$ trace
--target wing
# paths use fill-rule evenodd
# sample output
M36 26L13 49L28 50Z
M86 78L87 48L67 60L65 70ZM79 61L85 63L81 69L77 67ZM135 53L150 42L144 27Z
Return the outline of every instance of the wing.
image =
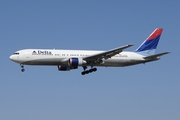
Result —
M110 58L115 55L120 53L121 52L125 49L134 45L130 44L128 45L127 45L113 49L100 53L96 54L86 57L82 58L88 62L98 63L102 61L102 59L106 59Z

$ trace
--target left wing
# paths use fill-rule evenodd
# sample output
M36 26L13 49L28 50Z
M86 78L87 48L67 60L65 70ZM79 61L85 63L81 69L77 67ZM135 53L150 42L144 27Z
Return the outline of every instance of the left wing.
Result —
M106 59L110 58L115 55L120 53L121 52L125 49L134 45L131 44L129 44L127 45L113 49L100 53L86 57L82 58L88 62L93 62L97 63L102 61L102 59Z

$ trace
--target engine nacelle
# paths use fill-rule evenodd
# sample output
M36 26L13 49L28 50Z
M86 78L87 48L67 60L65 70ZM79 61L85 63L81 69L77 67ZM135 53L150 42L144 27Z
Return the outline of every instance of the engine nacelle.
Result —
M77 69L79 67L72 67L74 66L71 67L63 65L58 65L58 70L61 71L70 71L72 69Z
M70 70L69 67L68 67L64 65L58 65L58 70L61 71L69 71Z
M81 58L70 58L68 62L68 65L74 67L76 67L80 65L80 66L87 63L86 62L86 61Z

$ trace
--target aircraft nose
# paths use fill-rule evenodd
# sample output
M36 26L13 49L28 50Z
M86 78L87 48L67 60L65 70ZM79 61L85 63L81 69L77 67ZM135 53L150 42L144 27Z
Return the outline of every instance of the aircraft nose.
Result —
M9 58L10 60L15 61L16 60L14 55L11 55Z
M12 55L8 58L11 60L13 60L13 56Z

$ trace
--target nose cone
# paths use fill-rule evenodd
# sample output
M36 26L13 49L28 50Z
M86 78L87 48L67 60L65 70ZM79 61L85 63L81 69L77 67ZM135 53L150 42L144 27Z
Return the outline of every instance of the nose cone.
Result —
M12 54L9 58L9 59L13 61L13 56Z
M12 55L8 58L11 60L15 62L17 62L17 56L13 55Z

